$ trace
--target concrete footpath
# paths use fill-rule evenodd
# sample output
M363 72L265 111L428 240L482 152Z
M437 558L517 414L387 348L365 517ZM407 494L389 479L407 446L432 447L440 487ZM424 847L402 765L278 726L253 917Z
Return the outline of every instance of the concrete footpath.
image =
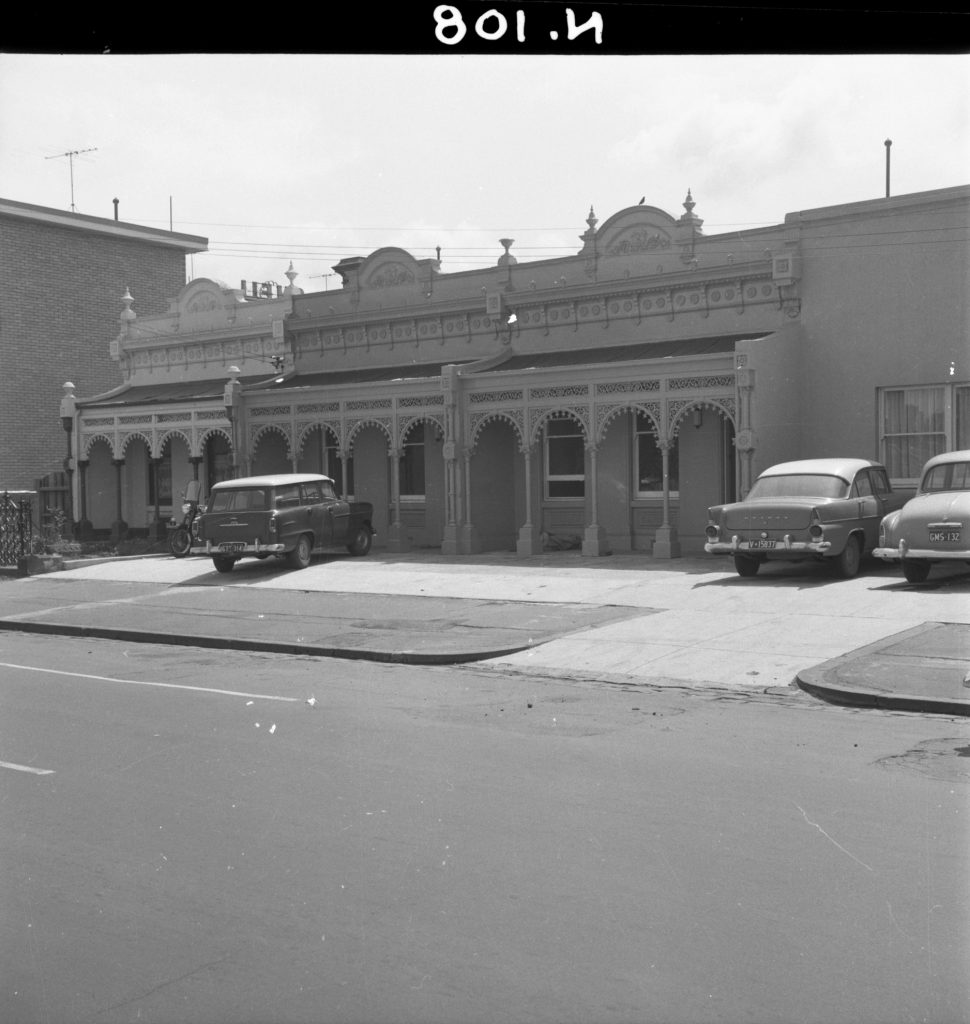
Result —
M597 680L634 685L760 691L797 686L820 699L850 705L962 715L970 713L970 572L952 567L935 568L925 585L909 585L893 567L867 562L857 579L837 581L820 565L772 565L752 579L740 579L726 561L707 556L660 562L642 554L589 558L572 551L524 558L502 553L455 559L422 550L402 555L376 552L361 560L340 555L319 558L307 569L293 573L276 563L245 560L223 576L204 558L149 557L68 563L67 571L6 581L0 588L0 630L416 664L476 663L479 668L526 675Z

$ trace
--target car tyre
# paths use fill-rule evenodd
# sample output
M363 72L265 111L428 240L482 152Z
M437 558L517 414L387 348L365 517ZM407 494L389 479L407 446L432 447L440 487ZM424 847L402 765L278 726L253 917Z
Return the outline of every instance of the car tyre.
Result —
M303 534L297 539L295 547L287 555L287 561L290 567L294 569L304 569L310 564L312 552L312 547L309 535Z
M213 556L213 564L216 570L221 573L230 573L232 570L236 560L233 558L225 556Z
M844 579L855 577L859 571L861 563L861 547L858 537L852 536L848 538L844 549L839 555L833 557L834 568L837 576Z
M172 535L170 542L170 548L175 558L182 558L188 555L191 549L192 538L189 530L184 527L178 527Z
M911 560L903 560L902 565L903 573L907 581L911 583L923 583L927 578L930 571L930 563L925 561Z
M372 542L372 533L370 529L367 525L362 525L358 529L352 542L347 545L347 549L352 556L364 556L368 554L371 548Z
M739 576L747 578L754 577L758 573L760 566L760 562L756 559L741 555L734 555L734 562L735 568Z

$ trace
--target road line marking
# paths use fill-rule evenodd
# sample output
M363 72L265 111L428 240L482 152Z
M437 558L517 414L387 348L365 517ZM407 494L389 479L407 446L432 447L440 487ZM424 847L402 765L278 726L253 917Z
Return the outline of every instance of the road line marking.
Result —
M299 702L301 698L233 691L223 689L150 681L126 679L59 670L34 666L0 662L0 667L52 674L74 678L117 683L209 693L229 696L271 700L283 702Z
M8 762L0 762L0 768L4 768L37 775L48 775L56 773L52 770L40 769Z

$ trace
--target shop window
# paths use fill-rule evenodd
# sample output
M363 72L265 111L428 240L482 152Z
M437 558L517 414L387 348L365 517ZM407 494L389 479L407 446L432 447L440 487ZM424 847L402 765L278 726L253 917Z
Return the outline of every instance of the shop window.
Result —
M637 474L636 489L637 497L643 498L660 497L663 493L663 463L662 454L657 443L656 430L652 420L642 412L637 412L635 426L635 454ZM671 496L679 496L679 468L678 447L675 443L668 452L668 469L669 491Z
M581 425L570 417L550 420L546 425L544 439L546 494L547 498L583 498L585 494L585 445Z
M885 388L878 391L881 456L891 478L898 481L914 481L918 479L923 465L931 457L942 452L970 447L970 384L940 384L922 386Z
M425 496L425 424L419 423L414 425L408 433L402 447L402 453L400 459L400 494L403 499L416 500L423 500Z

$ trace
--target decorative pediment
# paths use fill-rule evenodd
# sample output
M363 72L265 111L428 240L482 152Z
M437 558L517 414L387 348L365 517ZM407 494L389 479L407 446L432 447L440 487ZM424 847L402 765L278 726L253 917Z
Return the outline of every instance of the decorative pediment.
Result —
M675 240L676 222L670 215L659 209L651 206L640 205L621 210L605 221L596 233L596 247L600 254L606 257L661 253L671 248Z
M231 310L238 304L239 298L235 291L222 282L206 278L199 278L189 283L174 301L171 312L177 315L182 322L199 321L198 326L203 326L202 322L219 317L224 321L227 315L227 310Z
M365 259L360 269L360 282L363 287L372 288L386 288L412 285L420 279L419 263L411 254L400 248L388 247L377 250Z

